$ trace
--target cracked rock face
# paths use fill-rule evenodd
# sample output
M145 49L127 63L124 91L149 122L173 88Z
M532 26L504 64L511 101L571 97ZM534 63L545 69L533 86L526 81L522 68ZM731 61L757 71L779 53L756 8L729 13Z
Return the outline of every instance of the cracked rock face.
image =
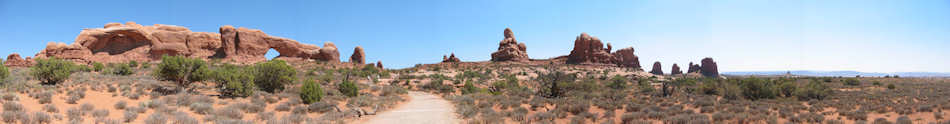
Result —
M279 52L279 58L295 58L339 62L339 54L334 45L328 41L323 48L309 44L304 44L290 39L272 36L268 35L260 30L243 28L237 28L230 26L223 26L219 28L219 33L207 32L193 32L187 28L179 26L158 24L151 26L143 26L130 21L124 24L115 23L106 24L103 28L85 29L77 36L75 42L71 44L59 43L49 43L46 48L36 55L36 57L55 57L82 63L96 62L111 63L134 61L153 61L160 60L161 56L168 55L174 55L198 58L216 58L241 63L253 63L268 60L264 56L270 48Z
M523 43L518 43L514 36L513 32L508 27L504 31L504 39L500 41L499 46L497 51L491 54L492 58L491 61L509 61L526 62L530 60L526 52L526 45Z

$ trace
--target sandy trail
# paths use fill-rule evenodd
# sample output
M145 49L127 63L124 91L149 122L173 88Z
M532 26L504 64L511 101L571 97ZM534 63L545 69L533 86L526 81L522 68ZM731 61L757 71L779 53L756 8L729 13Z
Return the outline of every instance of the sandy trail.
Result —
M415 91L409 91L410 100L397 108L379 114L365 122L365 124L450 124L461 123L454 112L454 106L448 101L436 95L428 93Z

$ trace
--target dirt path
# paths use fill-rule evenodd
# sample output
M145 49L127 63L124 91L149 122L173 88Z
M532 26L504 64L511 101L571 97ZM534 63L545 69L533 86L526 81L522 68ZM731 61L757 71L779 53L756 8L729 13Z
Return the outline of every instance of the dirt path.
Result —
M365 122L365 124L450 124L461 123L454 112L454 106L448 101L436 95L428 93L415 91L409 91L410 100L406 103L396 108L379 114Z

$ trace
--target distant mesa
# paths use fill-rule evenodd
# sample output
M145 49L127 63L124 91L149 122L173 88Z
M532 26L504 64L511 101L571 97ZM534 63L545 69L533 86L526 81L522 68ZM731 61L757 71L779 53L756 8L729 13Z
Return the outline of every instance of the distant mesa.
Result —
M443 55L443 59L442 61L443 63L450 62L461 62L461 60L460 59L455 57L454 53L451 53L451 55L447 57L448 56Z
M4 61L3 66L14 67L24 67L31 66L33 62L31 58L29 57L28 57L25 59L21 58L21 56L20 55L16 53L13 53L7 56L6 61Z
M504 31L504 39L500 41L499 46L497 51L492 53L491 56L492 57L491 61L507 61L524 62L531 61L526 51L526 45L523 43L518 43L514 36L514 35L510 28L506 28Z
M671 74L672 75L678 75L682 74L682 72L679 66L675 63L672 65Z
M658 61L654 63L652 67L653 67L651 71L649 73L656 75L663 75L662 67L660 62Z
M606 49L603 44L599 38L591 36L586 33L581 33L581 35L576 38L573 49L567 57L567 63L574 64L592 64L596 63L607 64L616 64L621 66L626 67L640 68L638 57L634 53L634 49L631 47L623 48L613 53L609 53L612 48L612 45L608 44Z
M339 53L335 45L331 42L325 42L323 48L315 45L301 43L291 39L270 36L260 30L244 28L237 28L230 26L223 26L219 28L219 33L205 32L192 32L187 28L179 26L158 24L151 26L143 26L130 21L124 24L116 23L108 23L103 28L85 29L76 37L75 42L71 44L49 42L46 48L35 55L36 58L55 57L81 63L99 62L108 63L113 63L133 61L155 61L166 55L176 55L196 58L219 59L236 63L254 63L267 60L265 55L269 49L275 49L279 54L275 59L308 60L335 62L340 62ZM365 54L359 46L350 60L359 63L365 63Z
M365 54L362 47L358 46L354 48L354 51L350 58L350 62L352 63L361 64L365 64Z

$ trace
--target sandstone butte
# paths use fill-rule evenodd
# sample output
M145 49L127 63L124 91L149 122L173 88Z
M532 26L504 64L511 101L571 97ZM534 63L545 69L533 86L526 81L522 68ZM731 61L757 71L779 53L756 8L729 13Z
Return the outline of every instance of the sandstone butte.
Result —
M291 60L323 61L334 63L340 63L340 54L333 42L325 42L322 47L310 44L306 44L290 39L268 35L260 30L244 28L238 28L228 25L220 27L218 33L208 32L193 32L187 28L179 26L158 24L151 26L143 26L130 21L124 24L116 23L109 23L101 28L83 29L72 44L51 42L33 58L44 58L53 57L68 60L79 63L89 64L93 62L110 63L118 63L132 61L144 62L161 60L161 56L183 56L195 58L216 59L238 64L250 64L268 60L265 55L270 48L275 50L280 54L274 59ZM574 46L569 55L555 58L566 58L566 64L605 64L642 70L638 58L634 53L633 47L624 48L611 52L612 48L611 44L607 43L606 48L599 38L591 36L586 33L582 33L574 40ZM491 54L491 61L524 62L532 61L527 55L525 43L518 43L509 27L503 31L504 39L500 41L498 49ZM708 57L701 60L701 65L690 62L686 73L699 73L708 77L719 77L717 66L713 59ZM14 53L8 56L4 66L24 67L33 65L32 58L21 59L20 54ZM365 64L366 56L362 47L357 46L349 59L350 63ZM443 62L462 62L452 54L451 56L443 56ZM654 65L654 72L662 75L657 61ZM375 66L382 67L382 62L378 61ZM674 67L674 72L679 72L679 67Z

